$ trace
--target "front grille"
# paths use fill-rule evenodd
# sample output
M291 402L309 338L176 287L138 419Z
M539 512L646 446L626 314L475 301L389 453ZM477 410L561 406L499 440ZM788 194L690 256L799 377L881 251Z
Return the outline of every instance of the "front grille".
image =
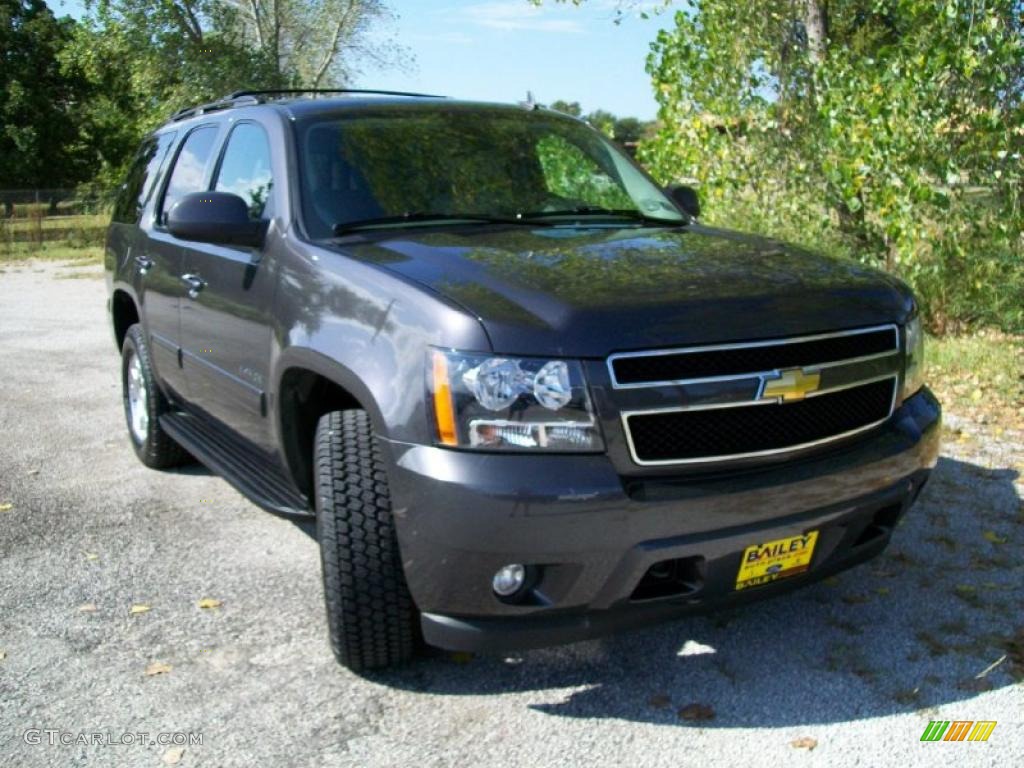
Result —
M615 384L621 386L652 385L656 383L764 372L785 368L818 365L896 352L899 347L895 325L880 328L815 337L768 342L664 353L627 354L613 357L611 361Z
M792 449L865 429L886 419L891 414L897 378L893 377L789 403L754 404L743 406L628 415L625 419L635 458L641 463L667 463L761 454Z

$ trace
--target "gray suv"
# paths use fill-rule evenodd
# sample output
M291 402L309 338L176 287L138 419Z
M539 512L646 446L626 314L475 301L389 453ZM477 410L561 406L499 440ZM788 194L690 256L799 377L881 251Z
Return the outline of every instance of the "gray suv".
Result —
M358 671L408 661L420 643L466 651L501 651L569 642L785 592L878 555L925 483L938 453L940 406L923 383L923 337L913 296L903 283L884 273L766 239L702 226L696 192L686 187L659 188L630 157L585 123L533 105L505 106L384 92L274 92L238 92L218 102L181 111L144 140L116 207L105 245L109 306L122 368L128 434L141 461L158 469L196 458L260 506L279 515L316 516L331 644L341 663Z

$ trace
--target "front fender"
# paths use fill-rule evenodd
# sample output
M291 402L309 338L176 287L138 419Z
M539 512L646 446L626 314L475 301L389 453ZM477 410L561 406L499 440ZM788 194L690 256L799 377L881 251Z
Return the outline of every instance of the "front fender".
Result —
M478 319L422 286L377 266L305 243L283 260L274 314L279 324L277 352L271 366L275 405L283 375L296 366L316 372L347 390L368 410L377 433L391 440L427 444L433 441L432 423L426 408L426 359L430 345L488 352L492 347Z

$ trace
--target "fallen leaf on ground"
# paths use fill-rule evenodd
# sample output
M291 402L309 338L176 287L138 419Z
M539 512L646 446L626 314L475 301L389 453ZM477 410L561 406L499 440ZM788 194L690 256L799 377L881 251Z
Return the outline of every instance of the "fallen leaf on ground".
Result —
M671 701L670 697L664 693L659 693L652 695L648 701L648 705L657 709L665 709L670 705Z
M802 737L791 741L791 746L798 749L806 749L810 751L814 749L818 744L817 740L811 737Z
M13 503L0 503L0 512L5 512L10 511L13 507Z
M91 603L87 603L79 606L78 611L88 613L97 612L97 606Z
M146 676L154 676L169 673L172 669L172 665L162 662L153 662L147 666L145 672Z
M133 604L130 609L130 614L134 615L140 614L151 611L151 607L147 604Z
M214 598L203 598L198 603L198 607L202 609L214 609L222 607L222 601Z
M2 650L0 650L0 661L4 660L6 657L6 651Z
M98 559L98 554L90 552L84 552L83 554L87 560L94 561Z
M891 591L889 587L877 587L875 591L878 595L884 596L890 594Z
M185 751L184 747L172 747L165 752L162 759L166 765L175 765L179 763Z
M995 531L991 530L987 530L983 532L983 538L992 543L997 544L1005 544L1009 540L1005 537L999 536Z
M709 705L695 702L687 705L678 710L678 715L679 719L690 721L706 721L714 719L716 715L714 708Z

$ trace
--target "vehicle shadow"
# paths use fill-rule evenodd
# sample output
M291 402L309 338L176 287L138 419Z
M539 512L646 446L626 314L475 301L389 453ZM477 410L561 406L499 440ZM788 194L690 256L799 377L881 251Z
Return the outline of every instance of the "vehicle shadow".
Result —
M470 657L438 652L431 658L399 670L372 676L375 682L425 694L458 695L519 694L525 707L547 714L578 718L605 718L699 727L797 726L882 716L966 700L985 690L1006 686L1024 677L1024 581L1019 556L1024 529L1013 469L990 469L943 457L924 492L897 530L890 548L875 560L813 586L765 602L598 641L511 655L507 658ZM679 711L694 703L710 706L714 713L710 719L687 720Z

